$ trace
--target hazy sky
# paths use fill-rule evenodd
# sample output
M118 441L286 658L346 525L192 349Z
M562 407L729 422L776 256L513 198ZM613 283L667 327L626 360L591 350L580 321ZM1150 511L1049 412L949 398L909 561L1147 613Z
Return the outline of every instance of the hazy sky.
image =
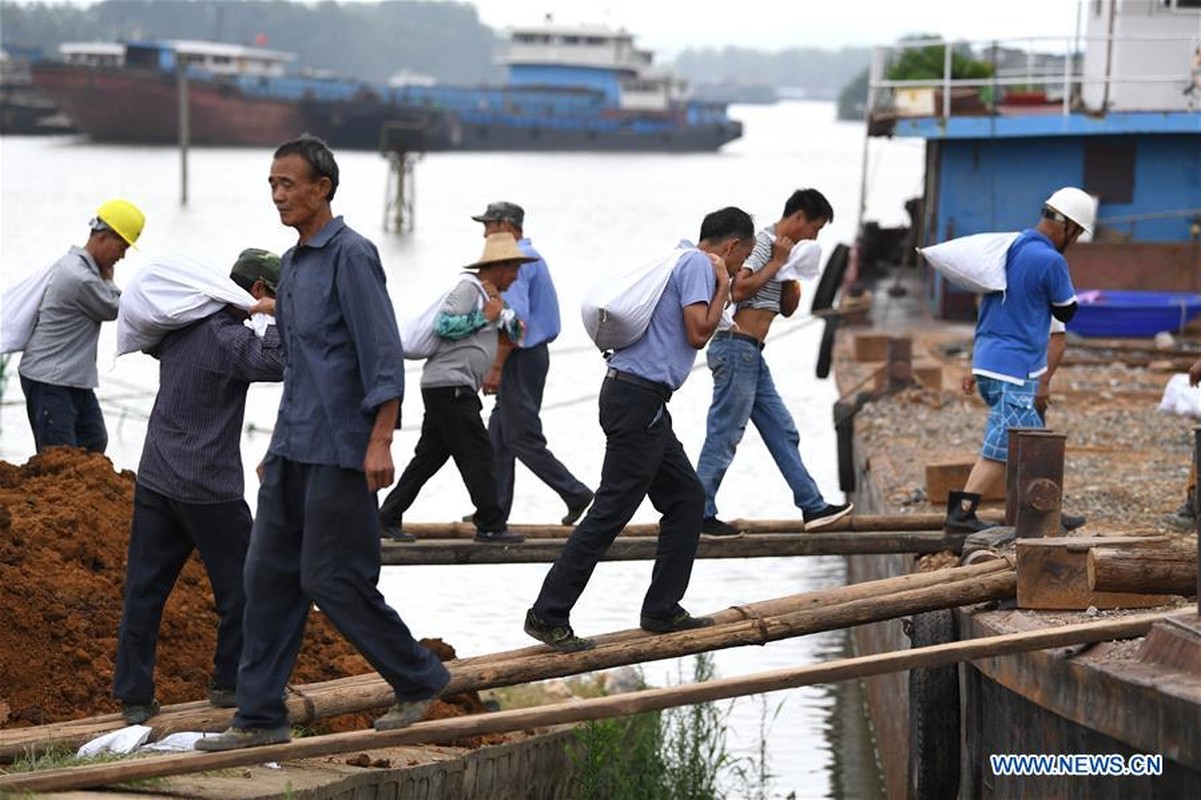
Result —
M1076 25L1078 0L1006 0L997 3L978 0L737 0L733 2L679 2L675 0L598 0L591 2L556 0L473 0L484 23L497 28L541 22L549 12L560 23L597 22L624 28L637 35L639 44L669 55L687 46L723 46L735 43L755 48L776 50L792 46L816 46L834 48L846 45L888 44L905 34L936 33L952 39L984 39L1034 36L1073 36Z

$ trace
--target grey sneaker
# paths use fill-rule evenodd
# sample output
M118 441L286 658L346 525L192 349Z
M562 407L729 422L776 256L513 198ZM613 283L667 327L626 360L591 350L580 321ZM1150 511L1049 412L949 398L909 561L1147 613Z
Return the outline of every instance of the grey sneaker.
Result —
M398 700L385 714L374 721L374 729L378 731L384 731L401 729L421 720L432 703L433 698L423 700L402 702Z
M143 724L160 711L160 704L157 700L153 699L147 703L137 703L123 702L121 712L122 718L127 725L139 725Z
M564 652L577 652L592 649L595 643L590 640L576 636L570 625L559 626L544 622L535 615L531 608L527 613L524 625L525 633L557 650Z
M201 738L195 742L194 749L201 751L215 752L276 744L285 744L291 741L290 728L285 725L271 728L243 728L232 726L219 735Z

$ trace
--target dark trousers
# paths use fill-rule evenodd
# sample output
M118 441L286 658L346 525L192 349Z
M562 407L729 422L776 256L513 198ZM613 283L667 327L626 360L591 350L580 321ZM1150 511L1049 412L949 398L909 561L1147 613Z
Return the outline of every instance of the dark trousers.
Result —
M483 533L505 529L507 516L497 502L497 487L494 473L492 447L480 416L482 405L478 393L471 387L451 387L423 388L422 393L425 409L421 432L413 457L397 482L380 507L379 516L383 525L399 525L404 513L412 504L423 486L452 456L476 509L474 519L477 529Z
M242 617L245 601L241 580L253 521L245 500L209 504L181 503L138 484L135 489L122 619L119 627L113 692L118 699L132 703L148 703L155 698L154 671L159 630L164 605L192 549L198 549L207 570L219 618L212 680L217 687L235 688L242 645Z
M231 724L241 727L277 727L289 722L283 696L301 646L306 619L313 603L392 687L399 701L423 699L437 694L449 680L449 673L429 650L419 644L378 590L380 548L376 501L362 472L331 465L302 464L271 456L266 459L244 578L247 599L244 620L245 641L237 682L238 713Z
M505 363L496 403L490 416L488 429L494 453L498 501L506 519L510 515L513 498L515 461L519 459L533 474L557 493L570 508L588 495L589 489L571 474L547 447L539 415L549 366L549 356L546 343L529 349L513 349Z
M679 604L687 588L698 544L705 494L696 473L672 429L671 418L661 397L651 390L609 378L604 381L599 398L600 422L607 439L600 486L589 512L572 533L547 576L532 610L544 621L556 625L569 625L569 615L599 560L647 496L662 515L651 583L642 605L642 614L658 618L671 618L682 610Z
M103 453L107 447L108 436L99 403L93 390L48 384L21 376L20 380L37 452L51 446L62 445L81 447L93 452Z

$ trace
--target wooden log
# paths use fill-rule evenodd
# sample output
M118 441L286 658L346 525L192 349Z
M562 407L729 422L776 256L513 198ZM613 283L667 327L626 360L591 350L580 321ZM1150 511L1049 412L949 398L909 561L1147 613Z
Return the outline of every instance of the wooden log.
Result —
M1144 593L1094 591L1090 589L1087 568L1089 550L1095 547L1141 548L1162 545L1168 541L1168 537L1078 537L1019 538L1016 543L1016 563L1018 579L1017 598L1019 607L1030 609L1083 610L1091 606L1099 609L1152 607L1164 603L1163 596Z
M822 532L851 531L942 531L944 519L943 514L889 514L885 515L852 515L823 528ZM404 529L418 538L457 539L471 539L476 533L474 523L454 522L413 522L404 524ZM731 521L747 533L803 533L803 520L799 517L791 519L775 520L739 519ZM570 526L557 525L512 523L509 528L530 538L563 539L573 530ZM659 531L658 523L638 523L626 526L621 536L657 536Z
M609 718L811 685L867 677L898 671L933 667L1036 650L1143 636L1163 614L1149 614L985 638L832 661L825 663L586 700L419 723L394 732L360 731L305 738L286 744L223 752L154 756L132 760L0 776L0 792L57 791L229 768L265 762L323 757L355 750L447 741L458 738Z
M1012 568L1002 559L975 565L916 573L742 605L711 613L718 625L749 622L803 611L817 617L824 610L851 603L882 604L894 597L911 598L913 592L960 583L975 583L996 575L1012 576ZM287 702L292 724L303 725L332 716L383 707L392 701L391 687L374 672L295 688ZM75 747L99 735L123 726L120 716L113 714L49 725L0 731L0 760L11 760L22 755L28 748L60 743ZM558 654L541 644L514 650L462 659L447 663L452 675L451 693L485 688L481 675L495 682L504 665ZM167 706L149 722L153 725L152 740L172 732L184 730L220 731L229 724L233 710L218 709L202 701ZM593 637L598 649L609 648L631 642L664 639L668 637L650 637L637 628ZM580 667L569 658L543 668L543 677L562 677L598 667ZM666 657L695 651L674 648L669 646ZM607 666L618 666L630 662L611 657ZM493 682L487 686L505 685Z
M888 334L874 333L859 333L854 336L853 343L853 352L854 360L858 362L884 361L887 355L888 343L892 337Z
M1189 540L1188 546L1141 547L1128 548L1098 547L1090 549L1087 559L1087 574L1089 588L1094 591L1117 592L1132 592L1148 594L1193 595L1198 592L1197 579L1198 555L1195 541Z
M824 532L811 533L763 534L750 535L730 540L700 540L697 558L739 558L882 553L933 553L947 550L959 552L965 535L933 531L912 531ZM522 563L551 563L559 556L567 540L534 538L519 544L505 545L478 543L468 539L420 539L415 542L381 542L381 563L385 565L424 565ZM604 561L653 560L657 554L657 538L619 536L600 559Z

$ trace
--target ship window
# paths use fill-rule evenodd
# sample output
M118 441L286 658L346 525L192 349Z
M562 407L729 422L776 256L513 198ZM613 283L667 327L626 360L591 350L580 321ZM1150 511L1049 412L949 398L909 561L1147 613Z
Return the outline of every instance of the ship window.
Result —
M1133 142L1099 140L1086 142L1084 146L1084 190L1106 202L1129 203L1133 200L1136 150Z

